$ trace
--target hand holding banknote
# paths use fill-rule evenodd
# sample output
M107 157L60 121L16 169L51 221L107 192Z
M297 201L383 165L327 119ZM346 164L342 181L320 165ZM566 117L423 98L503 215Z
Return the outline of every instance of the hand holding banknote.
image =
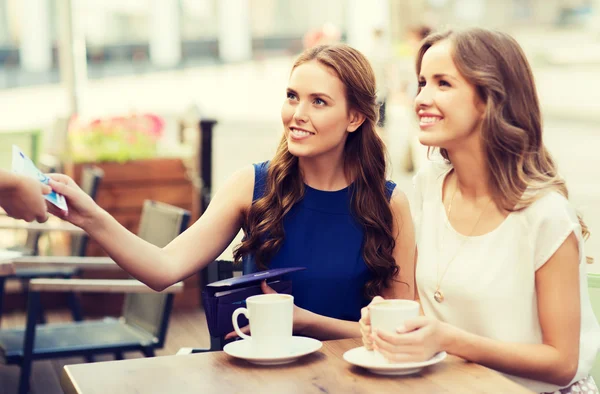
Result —
M69 208L68 213L55 206L48 205L49 212L81 228L85 229L92 224L94 220L98 217L102 210L87 193L82 190L73 179L66 175L60 174L49 174L50 181L49 184L55 192L65 197Z
M48 219L46 203L44 196L51 192L51 188L30 177L23 176L0 170L0 205L6 212L9 216L30 222L34 220L40 222L44 222Z
M29 177L37 181L42 184L47 185L49 184L50 179L38 169L32 160L20 149L15 145L13 145L12 166L12 172L21 176ZM43 196L51 204L63 211L67 213L68 207L65 198L61 195L51 190Z

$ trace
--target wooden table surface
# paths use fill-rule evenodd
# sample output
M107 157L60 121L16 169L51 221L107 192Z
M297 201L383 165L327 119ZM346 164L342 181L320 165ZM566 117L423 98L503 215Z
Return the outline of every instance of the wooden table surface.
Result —
M324 342L321 350L288 365L272 367L256 366L229 356L223 352L217 352L73 365L65 366L61 378L61 385L66 394L142 393L146 394L251 393L403 393L495 393L532 393L494 371L452 356L447 357L442 363L427 368L414 376L392 377L374 375L361 368L350 365L342 359L343 352L361 345L360 338Z

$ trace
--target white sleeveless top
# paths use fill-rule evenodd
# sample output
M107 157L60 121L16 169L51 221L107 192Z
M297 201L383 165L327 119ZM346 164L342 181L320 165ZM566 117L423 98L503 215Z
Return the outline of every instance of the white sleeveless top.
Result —
M600 346L600 328L589 302L584 245L581 230L576 214L566 199L557 192L549 193L522 211L511 213L495 230L481 236L465 237L454 230L448 221L442 200L442 188L444 179L452 167L444 163L427 163L414 179L415 191L413 209L418 247L418 260L416 270L416 279L421 304L426 315L431 316L475 334L506 342L535 344L542 343L542 334L538 317L535 273L556 251L573 231L576 235L579 243L580 260L581 326L579 360L578 370L572 383L585 377L589 374ZM558 390L559 386L505 374L506 376L536 392L552 392ZM444 276L440 287L445 297L442 303L436 302L433 297L437 285L438 261L440 261L439 274L441 278L450 258L458 252Z

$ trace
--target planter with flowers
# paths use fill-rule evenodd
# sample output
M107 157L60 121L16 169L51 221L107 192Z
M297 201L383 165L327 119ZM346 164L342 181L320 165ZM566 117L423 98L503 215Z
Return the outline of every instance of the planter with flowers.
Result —
M165 120L154 114L130 114L132 115L86 120L77 117L71 120L68 131L69 153L69 163L66 170L76 181L80 180L83 167L93 165L102 169L104 173L96 198L97 203L131 231L136 232L144 199L150 199L163 202L184 208L193 212L197 202L196 193L181 157L161 157L159 152L165 132ZM90 243L87 255L102 255L103 251L95 243Z
M132 114L134 115L95 119L88 121L75 117L69 122L68 137L70 158L74 163L91 162L112 162L123 163L133 160L151 159L157 156L157 143L164 133L165 121L160 117L153 114Z

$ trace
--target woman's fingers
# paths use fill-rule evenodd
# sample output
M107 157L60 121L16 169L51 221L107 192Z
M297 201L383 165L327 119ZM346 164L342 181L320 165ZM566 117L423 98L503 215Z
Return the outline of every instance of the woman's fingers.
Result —
M383 338L382 333L377 333L371 336L375 347L379 349L383 349L387 351L396 353L397 352L409 352L410 354L412 348L414 348L414 344L408 343L396 343L399 342L394 339L396 338L388 338L390 337ZM396 333L392 336L398 336Z
M363 336L363 338L362 339L364 348L369 351L374 350L374 344L370 336Z
M261 283L261 289L264 294L276 294L278 293L267 284L266 280L263 280Z
M43 212L45 213L38 214L35 219L37 222L42 223L46 222L49 218L49 216L48 212Z
M372 334L376 337L385 342L395 346L408 346L421 345L423 342L423 333L418 330L407 333L390 333L379 331Z
M371 337L370 314L370 306L378 303L384 301L383 297L375 296L369 305L361 309L361 318L359 321L362 338L364 346L367 350L373 350L373 341Z
M360 322L362 322L366 325L370 325L370 315L369 311L368 306L361 309L361 317Z
M49 184L54 191L65 196L69 195L72 189L69 185L60 181L56 181L52 179L51 179L49 183Z
M430 317L423 316L419 316L414 318L406 320L401 327L398 327L397 330L398 333L406 333L414 331L419 329L431 323Z
M365 322L362 318L359 322L362 338L363 343L364 347L368 350L372 350L373 348L373 341L371 335L371 326Z
M238 337L238 335L236 331L232 331L225 336L225 340L227 340L233 338ZM241 328L239 329L245 334L250 334L250 326L248 325Z
M82 195L85 194L77 185L71 185L65 184L61 182L50 180L50 185L55 192L62 195L67 198L67 202L73 204L73 203L77 204L82 202Z
M361 317L360 321L367 325L370 325L370 316L369 309L371 305L384 301L383 297L377 296L373 298L373 299L369 305L361 309Z
M62 219L64 219L68 216L66 212L58 208L49 202L46 202L46 205L49 213L53 215Z
M66 175L58 173L52 173L50 174L45 174L52 180L65 184L70 185L75 183L72 178Z

